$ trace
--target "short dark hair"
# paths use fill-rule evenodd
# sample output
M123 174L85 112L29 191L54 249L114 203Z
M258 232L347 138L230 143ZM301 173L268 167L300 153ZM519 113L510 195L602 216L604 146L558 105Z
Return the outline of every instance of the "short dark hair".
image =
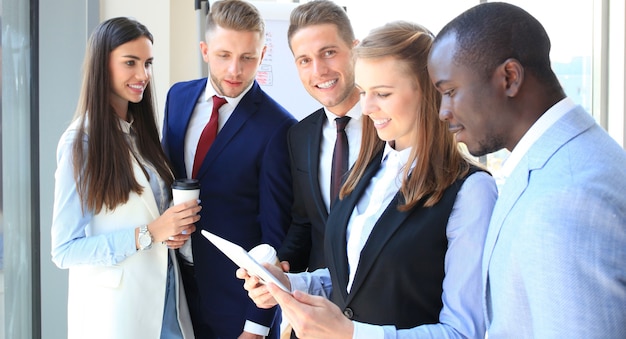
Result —
M326 24L332 24L336 26L338 33L341 38L348 46L352 46L355 39L354 32L350 20L347 15L346 10L330 0L314 0L298 6L291 12L290 19L290 24L288 30L288 42L291 49L291 40L294 34L299 30L308 26Z
M511 4L495 2L477 5L461 14L444 26L435 39L434 45L446 36L455 35L457 46L454 59L457 64L473 68L485 79L490 77L496 67L509 58L513 58L519 61L526 71L530 72L542 81L550 84L559 83L551 68L549 55L551 46L550 40L544 28L538 20L524 10Z

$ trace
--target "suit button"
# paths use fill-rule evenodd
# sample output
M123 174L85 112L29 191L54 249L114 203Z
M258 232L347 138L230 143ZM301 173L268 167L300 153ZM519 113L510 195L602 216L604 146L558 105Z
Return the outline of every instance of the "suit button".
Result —
M348 319L352 319L354 315L353 310L350 308L346 308L343 312L343 313Z

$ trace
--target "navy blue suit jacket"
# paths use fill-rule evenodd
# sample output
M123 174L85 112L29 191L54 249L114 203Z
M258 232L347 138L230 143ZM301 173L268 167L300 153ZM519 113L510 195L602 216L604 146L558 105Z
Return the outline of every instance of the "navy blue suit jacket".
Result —
M255 81L249 92L245 94L226 123L220 131L206 156L197 176L201 184L201 220L196 225L198 230L191 236L196 278L203 321L227 337L236 337L241 333L246 319L271 328L276 309L266 310L258 309L249 298L243 287L243 282L235 277L236 266L204 237L199 232L203 228L236 243L248 250L261 243L266 243L279 248L289 226L292 197L291 179L286 137L288 129L298 121L265 93ZM207 78L174 84L168 93L163 126L162 143L165 151L171 162L176 178L185 178L184 143L186 131L197 100L206 87ZM281 325L274 322L274 327Z

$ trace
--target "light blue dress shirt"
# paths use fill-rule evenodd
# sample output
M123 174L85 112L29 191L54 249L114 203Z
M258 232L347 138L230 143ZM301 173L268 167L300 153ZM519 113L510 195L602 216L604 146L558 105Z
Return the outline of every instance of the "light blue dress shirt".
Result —
M478 172L467 178L458 193L446 229L446 234L448 241L448 249L445 256L444 267L445 273L442 298L443 306L439 316L439 323L423 325L409 329L399 330L390 325L384 326L366 324L353 321L354 327L353 338L406 338L484 338L485 326L482 308L482 298L481 265L484 242L491 215L497 196L497 188L494 180L488 173ZM398 169L406 163L407 157L403 152L397 152L387 146L379 171L372 179L365 193L357 204L357 210L366 211L371 203L387 207L397 190L397 185L386 185L388 192L376 191L376 195L369 194L381 179L385 178L385 172L394 171L399 177ZM288 275L293 290L300 290L316 295L329 296L332 291L332 285L328 269L320 269L315 271ZM366 219L376 221L384 209L373 207L377 211ZM367 241L371 227L366 235L359 233L359 237ZM355 218L350 219L348 229L352 228ZM373 198L374 196L385 197L381 202ZM353 251L360 250L363 246L355 246ZM395 161L387 161L390 154ZM351 234L346 241L350 242ZM359 257L353 254L348 257Z

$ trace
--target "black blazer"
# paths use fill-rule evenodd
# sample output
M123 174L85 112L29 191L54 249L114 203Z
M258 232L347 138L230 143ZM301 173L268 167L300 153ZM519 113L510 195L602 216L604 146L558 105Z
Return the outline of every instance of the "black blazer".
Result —
M323 108L311 114L295 125L291 127L288 133L288 143L293 183L294 202L292 208L292 221L286 237L278 253L280 260L289 260L291 272L299 272L307 269L312 270L322 267L326 267L323 250L325 225L328 214L322 195L319 182L319 167L320 147L322 136L322 129L326 116Z
M363 178L352 193L341 200L336 202L328 218L326 230L325 253L333 285L331 300L339 306L350 319L362 322L380 325L395 325L398 329L411 328L422 324L437 323L442 306L442 284L444 276L444 260L447 247L446 225L458 192L464 180L458 180L446 190L441 200L433 207L423 208L421 202L409 211L403 212L398 211L397 206L404 201L401 194L397 194L376 223L362 251L358 268L349 295L346 290L349 276L349 270L346 252L346 228L353 209L379 168L382 155L382 151L368 166Z

